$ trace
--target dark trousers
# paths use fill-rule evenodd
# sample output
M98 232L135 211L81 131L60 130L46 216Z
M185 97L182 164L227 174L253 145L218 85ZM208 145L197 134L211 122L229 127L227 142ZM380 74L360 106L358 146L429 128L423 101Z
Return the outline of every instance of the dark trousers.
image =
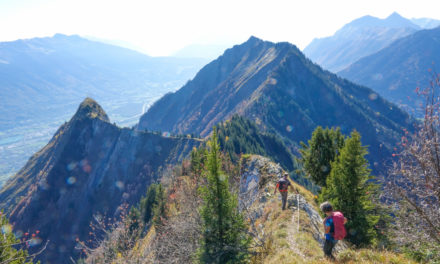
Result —
M325 256L333 260L334 259L335 259L333 255L332 256L332 251L335 246L337 242L337 240L325 240L323 249L324 251Z
M281 193L282 201L282 210L285 210L286 205L287 201L288 192L287 191L285 192L279 192Z

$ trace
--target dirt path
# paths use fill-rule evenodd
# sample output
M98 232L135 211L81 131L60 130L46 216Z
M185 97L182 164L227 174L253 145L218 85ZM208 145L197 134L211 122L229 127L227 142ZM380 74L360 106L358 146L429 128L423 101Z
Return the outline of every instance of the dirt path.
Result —
M296 238L298 234L298 217L299 213L298 211L298 207L293 207L292 209L293 211L292 216L288 230L288 235L287 239L289 243L290 249L296 254L301 257L305 262L306 258L306 257L303 252L300 251L298 244L296 241Z

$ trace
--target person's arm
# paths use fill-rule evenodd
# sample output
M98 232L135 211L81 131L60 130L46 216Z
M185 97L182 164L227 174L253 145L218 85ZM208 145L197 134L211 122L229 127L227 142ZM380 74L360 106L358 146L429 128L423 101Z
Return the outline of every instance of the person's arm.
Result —
M330 233L331 227L326 225L325 226L325 234L326 234Z
M345 225L348 221L348 219L344 217L344 223Z
M279 187L279 183L277 183L274 191L274 194L276 194L276 192Z
M327 220L329 219L325 218L324 221L324 232L325 234L329 234L331 229L331 225L330 224Z

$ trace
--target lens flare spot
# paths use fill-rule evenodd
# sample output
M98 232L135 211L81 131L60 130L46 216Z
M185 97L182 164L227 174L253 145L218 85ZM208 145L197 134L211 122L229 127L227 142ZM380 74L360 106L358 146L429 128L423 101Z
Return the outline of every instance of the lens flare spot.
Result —
M220 182L221 181L225 181L226 180L226 176L223 174L219 175Z
M257 119L256 117L255 122L257 125L261 125L261 121L258 117Z
M76 182L76 178L72 176L70 177L66 180L67 184L72 185Z
M374 81L379 81L383 79L383 75L379 73L377 73L373 75L372 78Z
M77 163L76 162L72 162L67 165L67 170L69 170L70 171L75 169L77 165Z
M92 169L93 168L89 165L87 164L83 166L83 171L87 173L90 173Z
M375 93L371 93L369 96L369 99L372 100L376 100L378 97L379 96Z
M15 233L16 238L21 238L23 236L23 232L21 230L17 230Z
M33 238L29 241L29 244L32 248L32 246L36 246L40 244L41 244L42 241L43 240L38 237L35 237Z
M4 234L8 234L12 232L12 226L9 224L5 224L7 225L3 225L1 228L1 232Z
M48 190L50 187L45 180L43 180L39 182L39 184L40 188L44 190Z
M121 181L116 181L115 185L118 189L123 190L124 187L124 183Z

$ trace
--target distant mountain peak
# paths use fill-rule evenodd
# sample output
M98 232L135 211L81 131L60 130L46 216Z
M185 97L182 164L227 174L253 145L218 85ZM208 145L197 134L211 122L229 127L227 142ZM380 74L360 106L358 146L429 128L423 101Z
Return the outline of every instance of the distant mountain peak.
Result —
M85 39L80 37L80 36L76 34L72 35L68 35L60 33L55 33L57 34L54 34L52 38L55 39L65 40L80 39L85 40Z
M249 36L251 37L246 41L249 42L263 42L263 40L259 38L252 35L253 36Z
M394 12L387 17L383 19L378 18L370 15L363 16L359 18L354 20L339 30L343 32L345 28L350 27L364 28L381 27L400 28L407 27L409 28L420 29L419 26L411 22L410 20L403 17L397 12Z
M388 18L383 19L383 23L388 26L393 27L404 27L402 26L418 29L420 29L420 27L408 19L403 17L399 14L396 12L394 12L387 17Z
M389 15L386 19L392 19L397 18L404 19L406 18L403 18L400 14L395 11L393 13Z
M91 98L87 97L83 101L80 105L72 120L85 119L85 118L92 119L96 119L96 118L106 122L110 122L110 121L107 115L103 109L96 101Z
M250 36L248 40L242 44L238 46L256 46L266 42L268 41L265 41L259 38L254 36Z

